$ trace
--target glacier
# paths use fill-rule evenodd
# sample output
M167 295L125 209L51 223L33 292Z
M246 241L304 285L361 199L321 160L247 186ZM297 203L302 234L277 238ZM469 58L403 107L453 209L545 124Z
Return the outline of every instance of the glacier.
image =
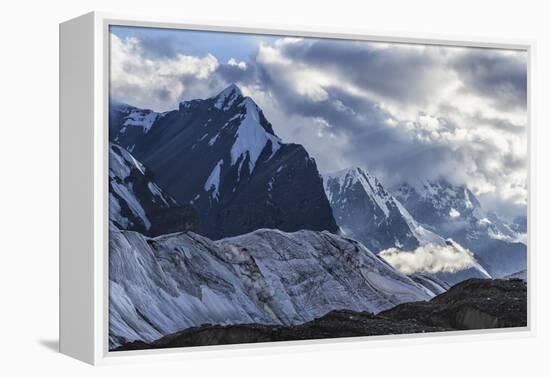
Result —
M376 313L405 302L427 300L439 293L403 274L391 267L359 242L324 231L301 231L290 233L269 229L262 229L243 235L214 241L192 232L181 232L150 238L136 232L120 230L112 223L110 227L109 290L110 304L109 309L110 347L114 348L128 342L140 340L149 342L180 330L205 324L229 324L254 323L292 325L307 322L336 309L346 309Z

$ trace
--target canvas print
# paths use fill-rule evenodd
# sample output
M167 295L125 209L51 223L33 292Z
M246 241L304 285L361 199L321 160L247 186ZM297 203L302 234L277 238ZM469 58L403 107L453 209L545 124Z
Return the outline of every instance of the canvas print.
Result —
M119 26L110 27L109 168L109 350L115 351L401 334L527 327L527 159L527 51L411 44Z

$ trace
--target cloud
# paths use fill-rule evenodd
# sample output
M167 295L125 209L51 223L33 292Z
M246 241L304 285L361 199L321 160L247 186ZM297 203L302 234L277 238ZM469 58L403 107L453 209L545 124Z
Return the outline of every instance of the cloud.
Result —
M489 98L494 104L502 109L513 107L525 109L527 104L527 67L525 54L512 53L508 51L472 49L452 62L452 66L460 73L460 77L463 81L465 85L465 90L470 91Z
M525 210L527 194L526 179L527 171L525 91L526 79L525 53L496 50L341 41L283 38L274 43L260 45L255 64L264 89L277 104L266 114L282 112L288 117L299 118L302 130L293 129L293 141L303 143L308 150L330 150L331 153L313 154L323 172L348 166L335 166L334 161L361 166L377 175L388 185L421 179L445 178L454 183L465 183L477 194L484 196L491 210L507 207L511 212ZM320 122L327 125L322 133L318 132ZM281 126L273 122L276 129Z
M242 70L246 70L247 66L246 62L242 61L238 62L234 59L236 58L230 58L227 63L229 66L233 66L237 67Z
M110 66L111 84L111 96L115 99L138 107L151 108L160 111L169 110L175 108L180 100L185 97L186 92L192 92L187 88L192 87L194 96L201 87L204 93L210 84L209 80L212 74L218 67L219 63L215 56L208 54L202 57L179 54L169 57L151 55L137 38L128 37L123 40L111 33L111 61Z
M467 269L476 265L475 258L471 252L459 246L447 245L443 246L432 244L417 247L414 251L404 251L394 248L386 249L379 253L379 256L402 273L409 275L416 273L429 273L433 274L442 272L453 273Z
M444 58L445 50L437 47L431 48L415 45L389 44L329 40L309 40L296 43L279 45L278 55L294 64L298 61L304 70L315 70L325 76L332 77L335 83L377 100L404 103L412 102L417 103L421 102L428 103L436 92L441 90L442 79L452 75L441 62Z
M362 167L379 177L387 186L424 179L445 178L456 184L465 184L477 194L487 208L510 216L525 212L527 196L526 73L526 53L500 50L300 38L283 38L258 41L257 52L245 60L229 57L220 62L215 51L194 56L186 46L178 49L169 41L154 44L151 39L119 38L112 35L112 95L120 101L161 111L175 108L180 100L209 97L229 83L236 83L259 104L279 135L286 141L303 144L314 158L323 173L354 165ZM185 43L185 38L179 36L178 43ZM244 45L248 36L242 35Z

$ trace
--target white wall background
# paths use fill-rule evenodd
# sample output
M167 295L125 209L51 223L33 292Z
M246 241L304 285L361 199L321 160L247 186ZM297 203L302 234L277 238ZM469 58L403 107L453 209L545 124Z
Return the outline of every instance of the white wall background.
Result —
M89 0L58 2L20 0L1 4L0 83L2 113L0 120L0 155L2 178L0 182L1 259L0 286L0 374L5 376L53 374L77 376L100 375L162 376L179 374L208 376L212 375L321 376L372 375L437 375L456 376L488 374L502 376L539 375L548 369L549 329L548 291L550 284L546 270L550 268L548 251L542 247L547 228L548 192L548 121L550 49L549 11L543 1L406 1L383 0L375 2L340 0L328 3L287 0L266 1L226 0L186 1L152 0ZM253 352L251 356L227 356L222 358L196 359L183 362L92 368L54 352L57 346L58 318L58 167L58 23L91 10L176 17L206 21L224 20L319 26L361 28L367 31L432 33L438 35L537 39L535 78L535 144L538 150L538 165L535 172L538 195L536 203L538 243L536 293L537 334L535 338L445 342L433 340L418 342L405 341L394 345L340 347L322 346L314 351L294 348L289 352L270 354Z

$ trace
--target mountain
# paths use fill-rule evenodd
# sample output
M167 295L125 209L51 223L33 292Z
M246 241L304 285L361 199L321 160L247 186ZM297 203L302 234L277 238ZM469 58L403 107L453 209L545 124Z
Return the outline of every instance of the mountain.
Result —
M114 143L125 146L123 147L132 153L133 145L141 139L143 135L147 133L155 122L164 115L148 109L141 109L112 100L110 100L109 107L109 140ZM131 140L136 140L133 144Z
M358 240L370 249L376 252L393 247L401 249L412 250L423 244L432 243L444 244L444 240L418 224L402 205L384 188L377 178L357 167L353 167L330 174L324 175L324 188L336 219L337 223L345 234Z
M527 326L527 285L520 281L488 280L472 279L459 284L428 302L415 302L405 303L376 315L366 312L358 312L347 310L334 311L304 324L287 326L255 324L229 325L207 325L187 329L164 337L154 342L137 341L125 344L115 350L131 350L230 344L348 337L396 334L412 334L460 330L503 328L519 328Z
M491 278L490 274L460 245L451 239L447 240L418 223L396 198L384 187L378 179L360 168L354 167L324 176L324 187L338 225L346 235L361 242L395 267L412 276L415 280L429 285L437 292L441 293L451 285L470 278ZM458 261L458 266L449 266L450 260ZM446 262L441 268L433 268L437 265L441 265Z
M155 182L150 172L126 150L114 144L110 144L109 155L109 220L120 229L134 230L146 235L155 235L186 230L197 230L199 225L198 216L195 209L189 205L181 205L163 191Z
M275 228L287 231L294 231L302 229L336 232L338 228L322 186L322 181L315 162L301 145L285 143L274 133L273 128L262 111L251 98L243 95L237 86L231 85L214 97L182 102L179 109L162 114L118 104L112 106L110 114L112 126L111 139L128 150L154 173L156 182L180 203L191 203L201 215L201 233L212 239L217 239L246 233L262 228Z
M526 234L527 232L527 216L518 216L513 219L512 225L511 223L510 225L511 229L517 233L522 234Z
M465 185L454 185L443 179L431 182L427 181L413 185L406 183L397 188L393 194L416 220L430 230L442 236L451 238L472 251L485 269L494 277L502 277L526 268L527 257L526 252L525 235L518 231L501 219L494 213L485 211L476 197ZM521 222L516 228L521 227Z
M132 231L122 231L110 226L110 307L110 348L137 340L150 342L177 331L206 324L219 324L223 325L245 323L293 325L310 321L335 309L345 309L375 313L405 302L431 299L436 294L390 266L358 242L325 231L319 232L304 230L292 233L263 229L245 235L214 241L189 231L151 238Z
M507 279L519 279L524 281L527 282L528 278L527 270L522 270L515 273L509 275L504 278Z

